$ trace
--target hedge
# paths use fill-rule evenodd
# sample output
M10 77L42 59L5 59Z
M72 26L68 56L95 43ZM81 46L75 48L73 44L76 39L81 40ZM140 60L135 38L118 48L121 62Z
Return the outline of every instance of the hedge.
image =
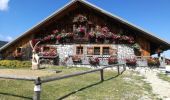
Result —
M0 60L0 67L11 68L27 68L32 66L30 65L32 65L30 61L25 61L11 60Z

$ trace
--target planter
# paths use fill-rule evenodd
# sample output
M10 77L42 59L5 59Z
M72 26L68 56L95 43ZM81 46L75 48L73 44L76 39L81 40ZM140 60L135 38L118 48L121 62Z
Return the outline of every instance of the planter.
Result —
M108 63L109 65L116 64L118 63L118 59L114 57L109 57L108 59Z
M95 66L99 65L99 61L100 62L98 58L96 58L90 57L89 59L89 63L94 66Z

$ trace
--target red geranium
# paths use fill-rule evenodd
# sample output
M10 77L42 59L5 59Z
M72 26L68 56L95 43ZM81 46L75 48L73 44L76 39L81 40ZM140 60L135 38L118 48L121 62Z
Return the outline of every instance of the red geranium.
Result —
M59 32L56 28L56 30L54 30L53 29L52 34L57 34Z
M104 33L108 33L109 31L108 26L107 28L106 26L102 28L102 32Z
M126 65L131 66L136 66L136 64L137 60L134 58L132 59L126 59Z
M99 58L95 58L91 57L89 59L89 63L93 65L99 65L99 60L100 62Z
M115 57L109 57L108 60L108 64L117 64L118 63L118 59Z
M58 41L61 40L61 35L57 35L56 38Z
M116 34L113 34L112 37L114 40L122 38L121 37L121 36Z
M124 35L121 37L121 40L125 40L125 41L129 40L129 37Z

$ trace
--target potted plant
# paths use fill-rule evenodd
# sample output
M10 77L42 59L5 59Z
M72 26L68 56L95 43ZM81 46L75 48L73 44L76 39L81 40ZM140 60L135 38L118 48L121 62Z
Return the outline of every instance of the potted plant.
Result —
M113 64L117 64L118 63L118 59L116 57L112 57L112 56L108 58L108 63L109 65Z
M130 44L134 44L135 43L134 38L135 37L129 36L128 44L129 43Z
M112 32L109 32L107 34L105 34L106 41L107 43L112 43L113 42L113 39L112 39L113 33ZM108 41L108 42L107 41Z
M99 58L97 56L96 58L90 57L89 59L89 63L92 65L97 66L95 65L99 65Z
M134 57L133 59L126 59L126 65L128 66L135 67L137 63L137 61Z
M92 32L94 31L90 32L88 36L89 40L90 43L94 43L96 38L96 36L94 32Z
M122 37L118 34L112 34L112 38L114 42L115 40L117 43L120 39Z
M65 35L66 41L68 43L70 43L73 39L74 34L72 33L66 33L66 37Z
M98 32L96 35L97 41L97 42L102 43L104 42L105 36L103 33Z

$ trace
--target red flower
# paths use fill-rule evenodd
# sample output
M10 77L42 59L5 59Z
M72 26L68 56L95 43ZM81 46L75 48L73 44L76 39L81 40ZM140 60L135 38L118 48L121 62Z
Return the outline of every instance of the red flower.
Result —
M57 35L56 38L58 41L61 40L61 35Z
M34 45L41 40L37 39L33 39L31 40L33 45Z
M115 57L109 57L108 60L108 64L117 64L118 63L118 59Z
M52 33L55 34L59 32L57 29L55 30L53 30Z
M119 39L122 37L119 35L113 34L112 37L114 40Z
M131 39L127 36L123 35L121 38L121 40L126 40L124 41Z
M93 65L98 65L100 60L98 59L100 58L96 58L90 57L89 59L89 63Z
M135 66L137 61L134 57L133 59L126 59L126 64L129 66Z
M108 26L107 28L106 26L102 28L102 32L104 33L108 33L109 31Z

